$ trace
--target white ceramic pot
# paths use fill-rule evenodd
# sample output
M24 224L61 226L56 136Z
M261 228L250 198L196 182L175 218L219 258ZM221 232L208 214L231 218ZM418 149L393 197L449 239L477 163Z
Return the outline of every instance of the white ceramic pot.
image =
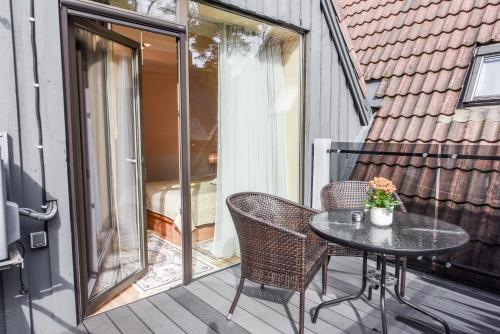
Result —
M393 220L393 212L390 211L384 208L371 208L370 211L370 219L373 224L380 227L388 226L392 224Z

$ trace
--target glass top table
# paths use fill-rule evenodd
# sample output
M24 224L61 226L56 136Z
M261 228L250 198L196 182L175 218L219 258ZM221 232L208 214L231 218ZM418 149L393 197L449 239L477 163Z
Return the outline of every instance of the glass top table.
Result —
M356 223L352 221L352 210L341 209L317 214L310 219L310 226L312 230L326 240L342 245L372 252L392 255L407 256L434 255L454 250L463 246L469 241L469 235L460 227L432 217L398 211L394 211L394 217L392 225L385 227L378 227L372 224L367 213L362 221Z
M380 288L380 308L382 324L382 332L387 334L387 325L385 305L385 294L386 286L393 285L396 298L400 303L405 304L441 323L444 327L446 333L450 334L450 328L444 320L412 303L402 296L399 290L401 265L401 257L410 256L433 255L440 254L458 249L466 245L469 240L469 234L460 227L435 218L406 212L395 211L393 222L389 227L377 227L370 222L369 215L365 214L361 222L353 222L351 213L360 209L340 209L327 212L319 213L311 217L309 225L313 232L330 242L362 250L363 256L362 286L357 294L326 301L316 307L313 317L313 323L317 320L321 308L362 297L369 283L371 292L372 288ZM368 252L380 254L381 270L367 270L367 256ZM395 269L393 274L387 272L386 263L386 255L395 256ZM371 300L371 293L369 293L367 298Z

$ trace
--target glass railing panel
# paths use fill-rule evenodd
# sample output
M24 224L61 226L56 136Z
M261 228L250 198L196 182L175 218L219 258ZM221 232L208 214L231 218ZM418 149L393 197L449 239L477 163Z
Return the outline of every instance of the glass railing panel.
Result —
M468 145L440 144L382 143L349 143L333 142L330 151L330 178L332 182L348 180L368 181L377 175L391 180L397 186L397 191L409 212L435 217L460 226L468 232L471 240L467 246L456 252L442 256L411 259L409 264L422 270L443 275L449 278L490 289L500 289L500 268L496 260L500 254L500 173L500 146L472 144Z

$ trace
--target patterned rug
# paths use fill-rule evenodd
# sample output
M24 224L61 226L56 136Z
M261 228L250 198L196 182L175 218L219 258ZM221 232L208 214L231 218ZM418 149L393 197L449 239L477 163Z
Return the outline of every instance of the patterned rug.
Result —
M220 258L215 256L212 252L213 244L214 240L212 239L211 239L199 242L193 244L193 252L195 257L197 257L198 253L200 253L206 256L211 261L216 262L222 258Z
M159 288L165 288L169 285L176 284L182 280L182 254L180 248L164 240L153 234L148 234L148 261L149 265L147 274L142 278L135 282L134 285L144 292ZM193 258L193 269L195 274L200 275L217 268L196 258Z

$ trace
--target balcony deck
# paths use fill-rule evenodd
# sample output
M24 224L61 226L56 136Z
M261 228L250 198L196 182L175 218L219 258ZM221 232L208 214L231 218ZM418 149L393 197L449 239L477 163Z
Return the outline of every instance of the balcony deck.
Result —
M299 295L289 291L267 287L262 291L259 285L247 281L236 310L231 321L227 321L225 317L235 293L239 277L239 265L199 279L186 287L179 287L87 319L73 333L129 334L148 333L191 333L195 334L216 333L297 333ZM409 270L407 278L407 297L447 321L453 334L500 333L500 296ZM305 327L307 333L371 333L382 332L378 305L378 291L374 291L373 301L359 300L340 304L321 311L319 321L313 325L310 315L306 315ZM429 334L444 333L441 326L430 319L399 303L389 294L386 301L389 333L422 333ZM361 259L337 257L330 264L328 293L339 296L354 293L361 284ZM311 284L306 294L306 311L310 310L320 302L319 292L322 287L319 274Z

